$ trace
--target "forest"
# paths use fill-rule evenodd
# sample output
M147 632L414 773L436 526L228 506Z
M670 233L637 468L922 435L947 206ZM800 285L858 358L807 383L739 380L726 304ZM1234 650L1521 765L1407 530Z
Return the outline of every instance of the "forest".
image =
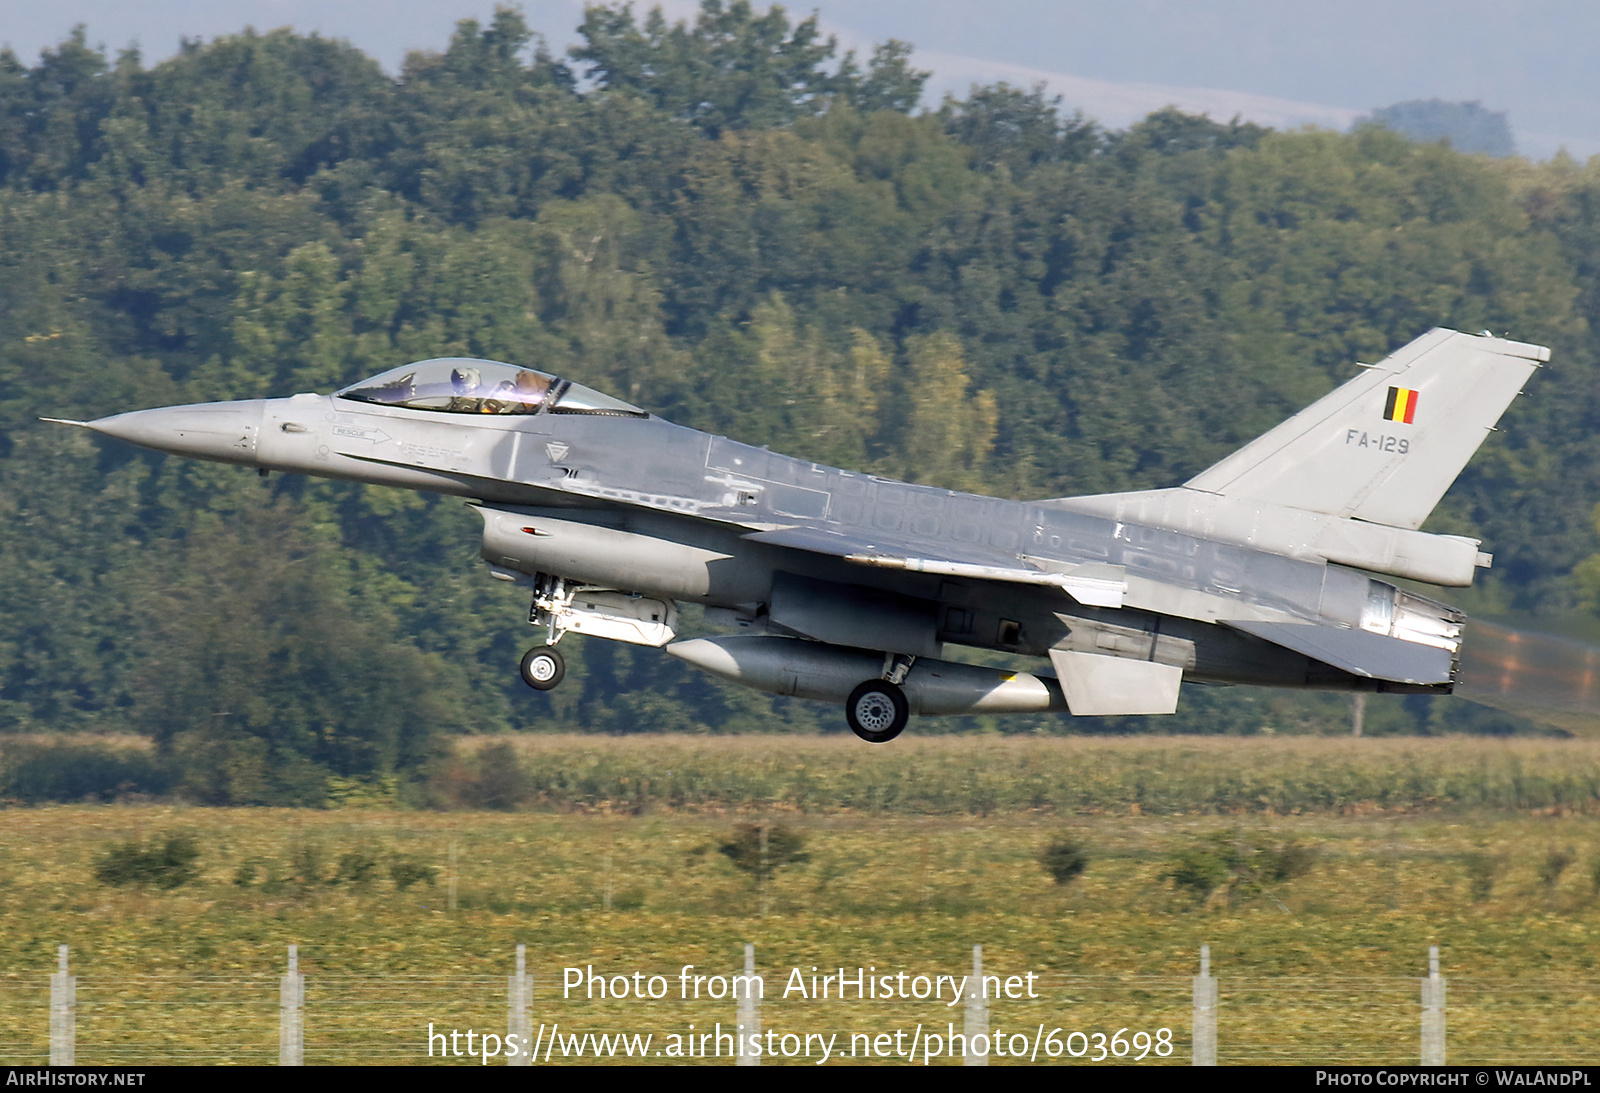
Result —
M160 65L93 47L80 27L32 64L0 51L0 572L0 741L120 733L154 742L153 760L109 759L108 778L218 804L322 804L340 787L420 779L455 734L842 732L838 710L725 688L653 650L573 639L563 688L536 696L516 677L528 606L477 560L478 519L456 499L166 458L36 420L93 417L151 406L329 390L413 359L461 354L524 363L615 394L673 421L834 465L1019 499L1176 485L1431 326L1484 330L1552 347L1552 354L1426 527L1481 538L1496 561L1473 591L1445 597L1476 613L1574 614L1600 606L1600 343L1600 165L1464 154L1382 129L1277 131L1166 110L1113 132L1037 90L993 85L930 104L910 45L890 40L860 59L777 8L711 0L682 24L623 5L588 7L578 47L556 57L515 9L456 26L442 51L413 53L397 77L347 43L281 30L192 42ZM1348 733L1349 698L1191 687L1174 719L921 719L915 733ZM1532 731L1528 725L1453 699L1383 698L1367 707L1369 734Z

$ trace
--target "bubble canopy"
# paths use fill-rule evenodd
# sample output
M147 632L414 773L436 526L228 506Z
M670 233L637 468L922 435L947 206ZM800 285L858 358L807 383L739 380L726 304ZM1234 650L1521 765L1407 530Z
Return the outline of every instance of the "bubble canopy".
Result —
M400 366L335 392L336 397L383 405L438 412L486 414L581 414L648 417L638 408L587 387L542 372L499 362L470 358L439 358Z

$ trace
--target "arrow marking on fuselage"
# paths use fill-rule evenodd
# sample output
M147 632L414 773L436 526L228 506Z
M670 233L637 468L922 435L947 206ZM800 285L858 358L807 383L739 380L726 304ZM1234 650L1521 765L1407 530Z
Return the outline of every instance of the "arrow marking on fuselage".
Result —
M352 439L365 440L376 444L388 441L392 438L379 428L364 428L359 426L344 424L333 424L331 432L336 436Z

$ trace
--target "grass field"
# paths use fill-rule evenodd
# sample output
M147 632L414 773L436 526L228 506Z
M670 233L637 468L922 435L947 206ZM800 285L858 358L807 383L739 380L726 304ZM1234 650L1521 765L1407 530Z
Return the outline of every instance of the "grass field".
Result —
M732 1002L676 999L681 966L728 974L751 941L768 985L763 1021L796 1032L961 1027L961 1009L919 1000L827 1002L777 998L793 967L963 974L978 943L989 974L1036 974L1040 999L996 1002L991 1027L1174 1031L1173 1063L1189 1060L1189 981L1205 943L1221 983L1221 1059L1414 1063L1417 1056L1417 996L1429 945L1439 945L1450 986L1450 1061L1600 1061L1592 1030L1600 1017L1600 832L1593 788L1600 747L1551 741L933 740L867 751L845 740L528 738L518 745L534 789L523 812L217 810L137 804L9 809L0 832L0 1057L33 1062L47 1050L46 986L59 944L69 944L79 985L79 1061L276 1058L276 977L293 942L307 978L307 1061L426 1061L426 1024L505 1032L505 977L522 942L535 975L535 1023L660 1035L733 1020ZM93 872L109 847L135 838L147 847L175 833L194 836L201 875L173 891L102 885ZM1171 878L1180 851L1225 845L1249 859L1297 845L1308 868L1284 879L1239 874L1206 897ZM808 860L781 867L764 891L718 850L746 820L781 824L802 835ZM661 974L674 996L660 1001L561 999L562 968L591 966L607 974ZM1080 878L1058 886L1039 864L1041 850L1062 837L1081 843L1090 861ZM400 888L389 872L398 861L433 876Z
M926 815L1198 813L1248 814L1381 811L1550 810L1600 812L1600 741L1463 737L1365 739L1298 737L903 737L887 747L870 747L848 737L701 737L528 735L508 745L503 738L468 740L458 746L464 756L484 748L512 748L523 759L518 784L529 807L565 810L777 810L808 814L851 813ZM489 769L504 777L506 764L497 760ZM470 774L470 760L455 773Z

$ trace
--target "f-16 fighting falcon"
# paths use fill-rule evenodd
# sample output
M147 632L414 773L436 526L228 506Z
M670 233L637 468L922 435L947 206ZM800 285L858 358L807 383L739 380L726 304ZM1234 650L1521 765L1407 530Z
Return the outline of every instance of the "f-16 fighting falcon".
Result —
M559 644L567 632L657 647L722 679L775 694L842 703L851 730L871 743L892 740L914 715L1065 710L1076 716L1169 714L1176 710L1181 680L1365 692L1449 693L1458 681L1465 617L1453 608L1370 575L1462 588L1491 560L1476 540L1418 529L1534 370L1550 356L1541 346L1435 328L1183 485L1159 490L1021 502L972 495L827 467L672 424L626 402L530 367L461 357L405 364L337 392L143 410L74 424L164 453L468 497L483 519L481 554L494 577L526 587L542 640L521 659L522 678L537 691L557 687L565 671ZM943 659L946 644L1043 659L1053 671L1007 671ZM678 603L698 603L725 635L677 641Z

